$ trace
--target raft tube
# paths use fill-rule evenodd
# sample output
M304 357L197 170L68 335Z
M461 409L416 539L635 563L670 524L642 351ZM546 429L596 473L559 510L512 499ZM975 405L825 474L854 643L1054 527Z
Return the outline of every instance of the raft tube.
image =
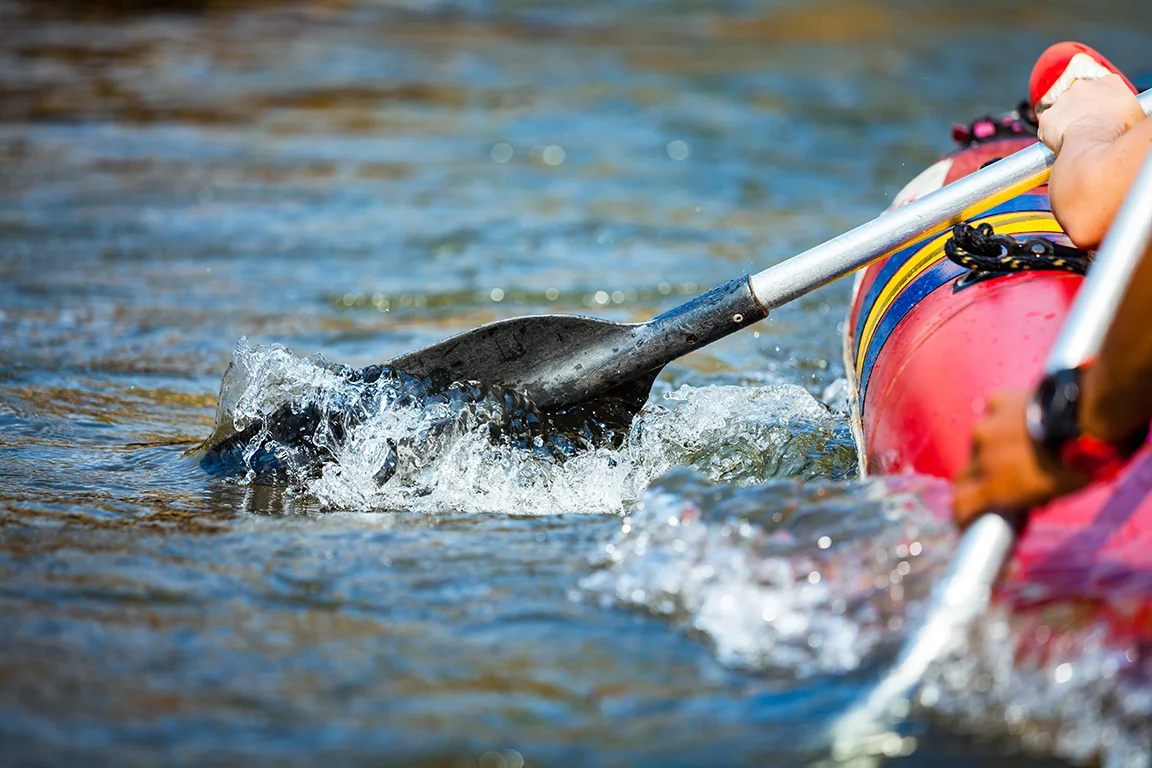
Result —
M1083 277L1054 271L1005 273L970 280L966 269L948 261L942 249L950 233L943 231L893 253L858 274L845 335L845 362L852 391L853 421L863 475L917 473L953 479L968 460L973 429L989 395L998 389L1032 388L1042 376L1044 364ZM1016 609L1076 600L1092 606L1091 616L1104 616L1116 631L1152 640L1152 448L1145 444L1119 475L1034 510L1004 579L1000 597ZM1008 138L960 150L927 169L896 198L895 208L1034 142L1035 138ZM1038 235L1068 244L1051 211L1045 187L1035 188L967 222L973 226L988 221L999 234Z

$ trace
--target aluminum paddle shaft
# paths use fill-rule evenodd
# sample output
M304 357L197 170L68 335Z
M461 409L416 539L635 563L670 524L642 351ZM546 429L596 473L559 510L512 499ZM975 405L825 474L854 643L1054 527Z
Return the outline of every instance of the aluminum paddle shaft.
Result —
M986 611L997 579L1014 548L1017 532L1008 516L992 512L977 519L965 533L946 575L939 583L924 618L900 654L895 665L863 701L838 720L833 727L833 750L841 758L865 752L893 721L892 711L908 700L930 665L950 653L967 634L972 622ZM1076 367L1093 358L1100 349L1133 273L1152 242L1152 157L1150 153L1122 206L1081 287L1046 362L1047 373ZM1141 101L1147 107L1147 91Z
M1055 154L1040 142L970 175L957 180L910 203L882 215L848 232L750 277L752 291L766 310L774 309L840 277L867 265L894 249L970 218L1045 182L1055 159ZM1146 114L1152 113L1152 88L1138 97Z

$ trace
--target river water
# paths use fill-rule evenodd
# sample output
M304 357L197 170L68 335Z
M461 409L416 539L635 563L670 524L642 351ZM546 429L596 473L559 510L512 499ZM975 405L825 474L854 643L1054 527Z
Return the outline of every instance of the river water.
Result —
M206 474L190 452L213 431L224 370L234 363L222 411L247 420L284 401L335 402L339 389L322 360L368 366L493 319L553 310L641 320L734 277L770 265L876 215L903 184L949 146L949 124L1015 106L1035 55L1055 39L1082 38L1134 72L1151 64L1152 8L1145 3L696 0L602 4L489 0L360 0L4 3L0 9L0 763L555 766L799 765L826 760L831 720L882 673L952 550L947 483L929 478L856 480L839 348L849 288L843 280L793 303L762 324L669 366L625 442L557 462L466 429L432 429L427 404L390 410L371 421L324 466L277 484ZM1058 759L1148 765L1152 698L1145 653L1088 622L1053 640L1044 618L991 614L964 657L932 675L888 761L895 765L1042 764ZM375 473L394 449L397 473L381 485Z

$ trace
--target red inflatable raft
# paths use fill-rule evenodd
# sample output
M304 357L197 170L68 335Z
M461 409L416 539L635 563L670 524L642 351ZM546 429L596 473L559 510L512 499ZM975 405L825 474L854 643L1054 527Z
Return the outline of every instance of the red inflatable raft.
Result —
M1053 343L1083 277L1059 272L1018 272L972 281L959 279L968 271L944 257L945 231L887 256L858 275L845 341L846 366L854 389L854 419L863 473L892 474L915 472L952 479L968 459L972 431L987 395L998 389L1031 387L1040 379L1048 349ZM1024 607L1059 601L1079 601L1092 606L1091 615L1105 615L1118 631L1152 639L1152 448L1146 445L1118 477L1035 510L1003 585L1003 596L1015 606ZM979 169L983 164L1034 143L1035 139L1011 138L961 150L925 171L897 199L896 206ZM1003 203L968 223L990 222L999 234L1063 236L1049 209L1045 186Z

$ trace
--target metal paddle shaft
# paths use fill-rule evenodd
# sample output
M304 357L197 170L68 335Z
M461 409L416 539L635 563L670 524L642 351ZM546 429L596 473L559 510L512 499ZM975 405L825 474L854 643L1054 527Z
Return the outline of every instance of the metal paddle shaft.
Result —
M514 318L491 323L389 361L388 366L418 376L431 378L434 385L445 386L455 381L473 381L518 392L544 410L573 406L645 377L650 381L666 363L765 318L769 311L872 262L895 249L964 220L1046 181L1055 155L1043 145L1038 143L762 272L738 279L643 323L622 323L571 315L543 315ZM1146 112L1152 109L1152 89L1141 96Z
M922 621L897 659L896 664L863 701L839 719L833 726L833 748L838 757L848 757L865 750L892 724L897 704L906 703L930 665L948 655L966 635L973 621L986 611L996 581L1015 545L1017 533L1010 516L991 512L977 519L965 533L949 569L937 589ZM1047 360L1046 370L1050 373L1079 366L1095 356L1111 324L1133 272L1152 244L1152 157L1150 153L1119 212L1078 293Z

